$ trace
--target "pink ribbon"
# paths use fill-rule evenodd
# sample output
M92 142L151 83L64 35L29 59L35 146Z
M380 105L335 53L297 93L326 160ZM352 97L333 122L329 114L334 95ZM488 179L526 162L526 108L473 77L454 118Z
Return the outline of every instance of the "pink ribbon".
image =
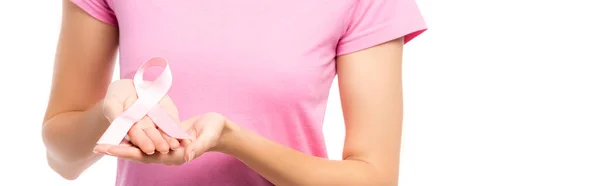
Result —
M141 120L144 116L148 116L161 130L171 137L179 139L192 139L179 125L174 119L170 117L167 113L158 103L167 93L171 86L172 82L172 77L170 68L166 59L161 57L153 57L140 66L134 77L134 84L138 98L132 105L116 118L112 122L108 128L98 141L97 144L119 145L126 136L133 124ZM154 66L162 67L163 71L155 80L150 83L144 83L143 77L145 70Z

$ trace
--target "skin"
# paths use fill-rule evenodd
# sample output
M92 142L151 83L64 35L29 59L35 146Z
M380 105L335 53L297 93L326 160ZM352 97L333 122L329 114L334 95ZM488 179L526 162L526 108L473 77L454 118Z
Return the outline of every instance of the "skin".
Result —
M124 141L121 145L114 146L94 144L112 120L132 101L131 84L125 80L109 83L114 64L114 58L118 39L117 28L97 21L66 0L64 6L63 24L57 51L56 64L51 95L44 123L43 138L46 145L49 165L58 173L67 179L75 179L86 169L104 155L109 155L145 163L153 163L171 165L179 165L190 161L208 151L222 152L234 156L267 179L276 185L398 185L399 161L402 123L402 54L403 42L401 38L364 50L338 57L337 66L340 94L346 127L346 136L342 160L330 160L305 154L274 142L243 128L218 113L206 113L181 122L182 127L197 138L191 141L179 141L166 150L164 144L160 143L160 135L166 143L174 141L162 135L144 132L153 128L151 121L136 124L143 133L129 133L131 142ZM160 102L175 118L176 110L167 97ZM169 152L165 153L152 153L157 150Z
M92 153L96 141L114 118L137 99L131 80L122 80L110 83L115 63L116 50L118 45L118 29L113 26L100 22L90 16L70 1L64 0L63 5L62 25L57 48L51 93L44 119L42 134L44 143L47 148L47 159L50 166L63 177L70 180L78 177L80 173L97 161L102 155ZM145 117L142 121L136 123L128 133L132 143L148 154L156 152L168 153L170 149L175 149L180 146L180 142L167 136L155 127L149 118ZM178 111L168 96L167 96L158 103L178 122Z

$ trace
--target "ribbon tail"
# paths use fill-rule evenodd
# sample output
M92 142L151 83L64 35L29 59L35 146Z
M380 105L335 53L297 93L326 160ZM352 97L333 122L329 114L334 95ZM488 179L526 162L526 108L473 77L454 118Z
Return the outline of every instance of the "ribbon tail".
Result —
M148 113L147 115L152 119L157 126L159 128L168 135L174 138L179 139L194 139L183 129L182 129L180 125L173 119L169 116L165 110L160 107L160 105L155 105Z
M122 117L117 117L109 126L105 132L100 138L97 142L97 144L119 145L127 134L130 129L134 123L134 122L129 121Z

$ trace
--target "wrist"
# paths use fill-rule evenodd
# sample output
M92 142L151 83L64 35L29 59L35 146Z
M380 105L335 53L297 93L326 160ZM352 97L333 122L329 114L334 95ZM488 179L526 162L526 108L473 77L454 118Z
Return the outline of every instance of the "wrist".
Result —
M238 125L231 121L226 119L225 122L223 130L219 139L218 143L213 150L219 152L220 152L231 155L236 148L236 145L240 143L239 142L242 136L242 128Z

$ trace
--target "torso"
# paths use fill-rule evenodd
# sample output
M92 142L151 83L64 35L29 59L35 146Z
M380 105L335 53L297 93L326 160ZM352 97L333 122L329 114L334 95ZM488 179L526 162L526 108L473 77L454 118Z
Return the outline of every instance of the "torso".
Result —
M173 73L173 83L169 94L179 109L181 121L208 112L218 112L244 127L279 143L314 156L327 157L322 131L322 122L331 83L336 73L335 62L337 42L345 31L348 19L354 0L304 0L300 1L268 0L245 1L239 0L179 0L175 1L159 0L115 0L112 5L117 18L120 31L120 62L121 78L131 78L141 63L153 56L161 56L168 59ZM238 186L253 185L258 186L271 184L235 158L221 153L208 153L190 163L179 166L170 166L141 164L119 159L117 185L145 185L194 186L203 185Z

